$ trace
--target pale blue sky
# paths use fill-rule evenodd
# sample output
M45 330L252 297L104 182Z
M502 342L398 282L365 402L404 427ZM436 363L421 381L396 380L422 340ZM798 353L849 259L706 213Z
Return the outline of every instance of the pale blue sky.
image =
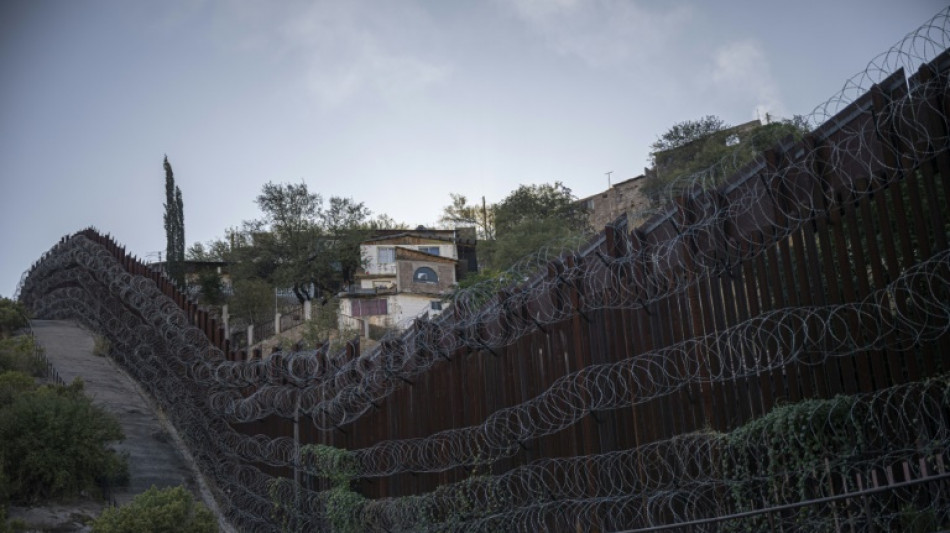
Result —
M162 156L167 153L183 194L188 244L223 236L225 228L259 216L254 200L264 182L305 182L324 196L348 196L408 224L434 224L452 191L497 202L520 184L562 181L581 198L604 189L608 170L616 181L638 175L647 163L648 144L675 122L715 113L730 123L742 123L765 111L781 117L807 113L839 90L848 78L947 4L928 0L777 1L493 0L201 1L3 0L0 11L0 295L11 296L23 271L62 236L90 225L111 233L139 257L164 249Z

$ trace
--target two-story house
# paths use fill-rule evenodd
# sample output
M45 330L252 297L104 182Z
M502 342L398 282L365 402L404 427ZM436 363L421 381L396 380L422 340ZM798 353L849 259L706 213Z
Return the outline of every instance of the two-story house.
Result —
M474 228L463 228L452 230L434 230L420 227L415 230L383 230L361 244L361 252L364 268L356 277L356 282L340 295L340 328L359 329L364 336L369 336L377 328L404 328L415 318L425 314L432 316L439 315L445 306L444 297L451 293L458 282L466 273L477 269Z

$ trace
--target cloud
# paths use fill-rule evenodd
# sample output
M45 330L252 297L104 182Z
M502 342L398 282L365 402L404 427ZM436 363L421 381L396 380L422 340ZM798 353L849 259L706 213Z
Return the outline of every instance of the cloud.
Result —
M560 54L575 57L596 68L608 68L618 66L643 66L663 55L670 49L692 15L692 11L686 6L676 6L664 8L646 7L641 3L627 0L497 0L500 4L512 12L546 40L547 45Z
M285 31L289 43L298 48L308 65L307 83L323 102L330 104L338 104L359 93L366 91L389 97L420 91L444 79L450 70L445 65L427 58L413 47L403 32L412 32L421 22L405 15L394 17L382 15L379 10L352 8L355 4L345 3L347 7L341 9L320 7L312 9L309 14L288 24ZM404 19L401 25L398 18Z
M337 105L360 95L371 94L387 98L424 90L446 78L451 71L446 62L435 58L422 35L439 37L427 13L408 4L393 5L357 0L346 1L225 3L222 25L226 28L227 41L233 46L248 50L270 50L282 61L288 62L299 70L299 78L320 103L331 106Z
M774 116L787 116L788 111L781 99L778 85L773 77L767 55L759 43L750 39L727 44L719 48L713 53L709 77L712 87L727 100L745 102L753 102L752 118L764 117L766 112Z

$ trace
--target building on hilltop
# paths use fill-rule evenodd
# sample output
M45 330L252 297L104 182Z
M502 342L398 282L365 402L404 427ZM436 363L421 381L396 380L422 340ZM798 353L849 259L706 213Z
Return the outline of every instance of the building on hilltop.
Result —
M232 282L229 270L230 263L225 261L203 260L185 260L181 262L181 267L184 272L186 286L184 292L193 299L197 300L199 293L200 279L203 274L214 274L218 276L223 291L227 294L232 293ZM150 262L146 265L150 270L160 272L167 275L167 261Z
M615 184L603 192L577 200L579 204L588 208L591 226L596 230L602 229L606 225L612 222L625 213L629 215L641 212L650 205L642 190L644 183L644 174ZM633 216L631 220L639 217Z
M436 230L420 227L415 230L382 230L360 244L364 268L356 277L356 281L340 294L339 324L341 329L358 329L363 336L378 338L385 330L404 327L414 318L425 315L432 316L440 314L446 304L444 300L466 274L477 270L475 228L460 228L452 230Z
M647 215L663 205L664 198L669 192L666 188L668 181L682 175L701 170L717 162L723 152L718 148L735 146L745 143L763 125L758 119L749 122L720 130L693 140L683 145L653 153L654 167L644 169L644 174L614 184L605 191L580 199L578 203L589 209L591 226L599 230L625 213L633 226L643 221Z
M716 162L703 160L700 155L711 145L726 146L734 146L745 142L749 136L758 130L763 125L759 119L754 120L735 126L722 129L691 141L685 144L653 153L654 167L648 170L647 174L651 172L661 177L665 177L671 172L675 172L684 168L691 168L689 164L695 161L705 166Z

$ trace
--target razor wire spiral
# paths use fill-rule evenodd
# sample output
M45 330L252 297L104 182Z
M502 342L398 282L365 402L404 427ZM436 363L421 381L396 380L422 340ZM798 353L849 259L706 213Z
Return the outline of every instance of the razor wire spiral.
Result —
M831 400L827 418L816 417L808 422L808 430L820 433L826 442L849 443L841 458L816 455L804 465L784 465L765 455L764 442L775 436L766 428L757 428L741 438L714 432L688 434L618 452L561 459L542 459L497 476L476 476L420 496L378 499L365 505L363 520L377 530L395 531L414 530L421 516L432 518L435 529L474 531L514 529L519 531L570 530L581 524L603 523L605 530L622 529L626 523L659 524L693 521L736 509L736 500L795 502L793 491L776 498L768 492L776 488L765 475L736 476L743 465L775 469L789 488L807 480L811 499L829 495L829 482L854 486L858 477L923 458L950 468L950 381L944 378L894 387L869 395ZM787 441L789 448L801 448L803 437L790 432ZM879 432L885 428L889 436L885 447ZM471 518L448 528L462 514ZM819 531L813 522L801 530ZM943 505L950 501L950 493L943 493ZM950 510L944 506L942 519L947 520ZM856 428L862 433L855 439Z
M274 354L263 360L229 361L148 278L130 275L105 248L77 234L49 250L21 280L19 295L40 317L77 319L110 337L118 360L161 404L211 480L229 518L248 530L278 530L272 516L275 501L293 502L296 524L309 529L326 529L326 494L298 486L274 488L273 477L252 464L299 468L319 477L321 469L300 456L293 438L243 435L228 424L307 414L316 427L326 431L358 419L378 401L459 350L493 350L545 327L598 309L640 309L695 286L700 279L721 274L762 252L763 239L776 243L841 206L841 196L854 200L882 190L887 180L861 181L866 176L896 176L948 151L947 78L938 76L880 103L859 108L856 116L835 124L834 135L816 135L804 144L782 146L772 160L763 156L741 170L729 159L704 172L679 178L676 189L693 191L653 218L652 227L673 226L670 238L650 243L642 227L605 254L603 234L579 251L546 250L521 262L504 275L513 286L481 285L459 293L439 319L417 322L407 333L386 336L378 349L351 359L345 352L312 351ZM481 425L442 431L421 439L389 440L355 451L359 478L487 465L516 453L519 443L564 430L591 412L643 403L693 384L718 383L799 363L809 364L873 349L906 349L908 343L927 343L948 333L950 326L950 253L936 252L860 301L828 306L798 306L763 312L733 326L608 364L594 365L565 376L530 401L493 412ZM446 486L426 495L369 502L360 512L368 528L389 531L420 529L419 516L431 516L431 529L487 530L573 527L581 519L619 529L630 523L658 524L702 518L695 509L712 508L741 481L710 475L709 457L749 454L732 450L722 435L690 435L619 452L537 462L502 474ZM884 417L898 428L900 446L827 468L844 477L919 458L919 440L941 443L928 456L947 459L948 385L944 382L898 387L862 398L855 417ZM882 55L808 118L813 126L838 121L837 114L901 68L912 72L950 46L950 8ZM707 194L720 176L740 172L750 176L750 185ZM770 235L725 230L725 222L754 217ZM834 188L819 176L822 168L849 169ZM701 352L716 356L718 373L705 373L694 354ZM754 497L768 502L766 480L752 479ZM648 476L622 465L649 462ZM925 127L929 120L943 123L943 130ZM902 146L895 164L889 146ZM597 478L597 495L590 495L590 479ZM926 432L913 436L922 419ZM622 221L615 232L631 233ZM895 332L900 332L900 345L892 345Z

